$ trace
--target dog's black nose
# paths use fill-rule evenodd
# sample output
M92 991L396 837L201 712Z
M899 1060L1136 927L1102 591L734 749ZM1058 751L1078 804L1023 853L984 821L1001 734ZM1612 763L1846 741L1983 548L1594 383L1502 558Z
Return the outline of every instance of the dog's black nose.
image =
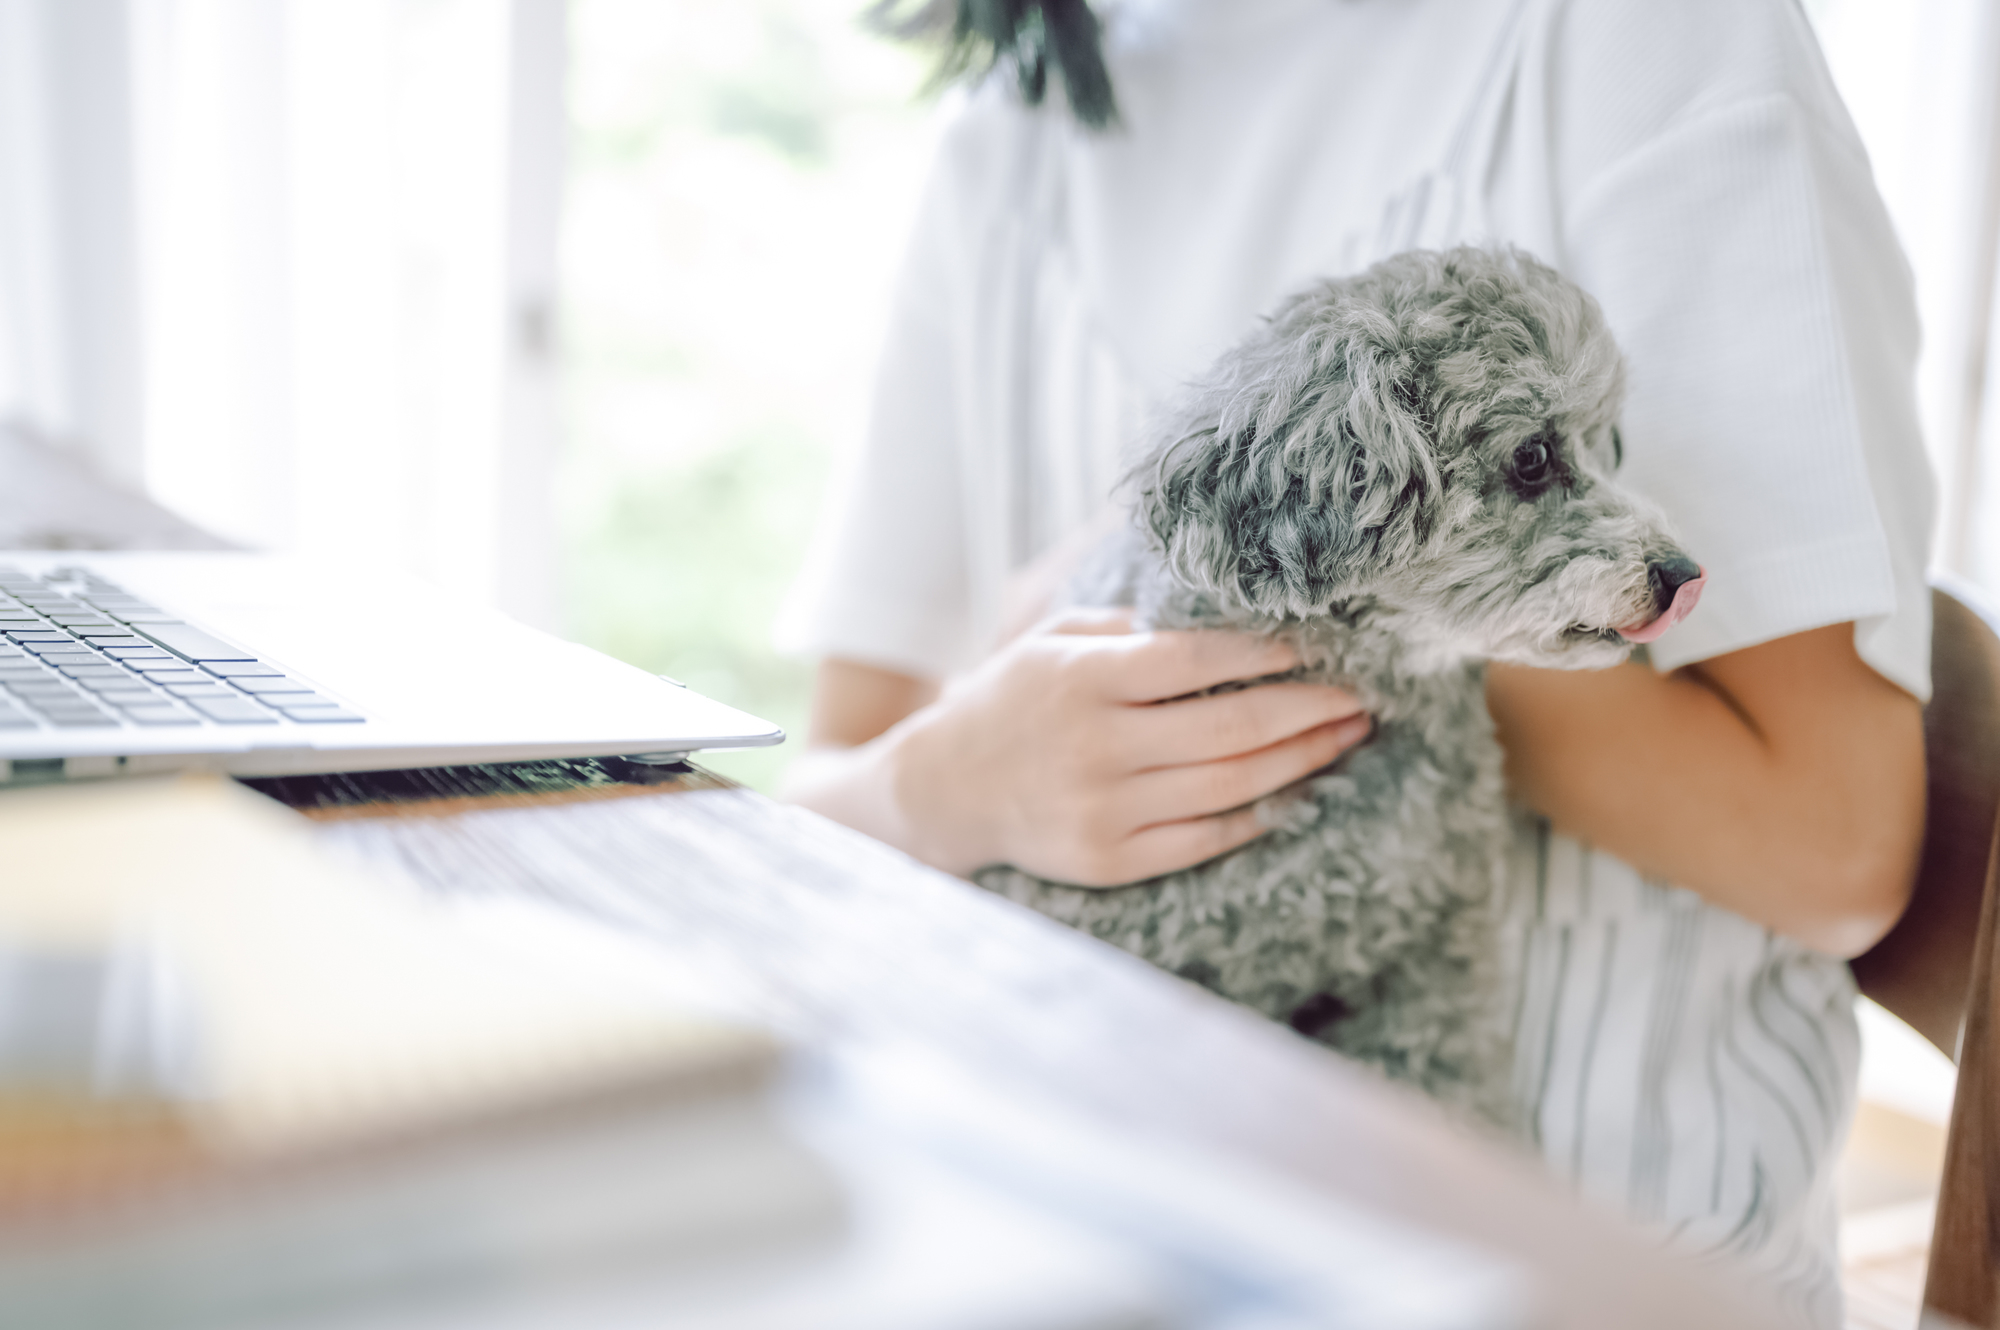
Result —
M1664 613L1673 605L1677 591L1683 585L1701 576L1701 569L1693 561L1677 554L1667 558L1651 561L1647 565L1649 585L1657 613Z

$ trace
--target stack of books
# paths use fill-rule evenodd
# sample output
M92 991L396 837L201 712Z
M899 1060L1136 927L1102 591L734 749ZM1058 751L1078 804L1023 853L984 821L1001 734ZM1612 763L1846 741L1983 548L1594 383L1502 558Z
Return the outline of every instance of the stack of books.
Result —
M658 1270L823 1240L840 1229L843 1199L832 1174L782 1128L768 1101L782 1051L764 1035L706 1017L659 962L550 909L493 899L439 900L326 856L296 816L224 781L185 779L0 794L0 1320L33 1327L200 1326L277 1322L311 1312L631 1268Z

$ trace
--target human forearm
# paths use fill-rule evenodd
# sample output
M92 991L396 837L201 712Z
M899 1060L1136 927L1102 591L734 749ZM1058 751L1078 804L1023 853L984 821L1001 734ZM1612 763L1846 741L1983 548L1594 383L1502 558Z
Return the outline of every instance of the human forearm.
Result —
M1619 856L1643 872L1695 890L1713 902L1834 955L1857 955L1892 925L1906 900L1923 828L1923 770L1920 710L1916 702L1854 656L1851 625L1838 625L1772 642L1663 676L1637 664L1595 674L1565 674L1497 666L1490 673L1489 698L1508 756L1508 780L1515 795L1563 830Z

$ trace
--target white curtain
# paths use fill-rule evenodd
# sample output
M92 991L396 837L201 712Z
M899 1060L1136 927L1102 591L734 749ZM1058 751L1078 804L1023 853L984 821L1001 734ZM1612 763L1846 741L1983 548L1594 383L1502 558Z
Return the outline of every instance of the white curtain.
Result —
M1993 0L1824 0L1816 14L1829 63L1860 130L1916 278L1925 336L1919 384L1925 432L1941 488L1936 562L2000 595L2000 281L2000 4Z
M544 624L555 616L550 487L556 414L551 322L564 127L564 0L0 0L0 413L86 450L102 471L134 484L213 531L248 544L418 572L470 597Z
M134 112L127 0L0 0L0 417L17 417L54 436L86 440L99 469L130 484L142 481L137 188L132 127Z

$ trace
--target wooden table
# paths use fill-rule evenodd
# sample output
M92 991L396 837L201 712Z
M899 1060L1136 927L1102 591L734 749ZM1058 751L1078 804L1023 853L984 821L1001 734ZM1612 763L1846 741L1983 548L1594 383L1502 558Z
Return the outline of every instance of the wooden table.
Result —
M558 903L645 939L744 1013L804 1047L855 1049L899 1044L929 1050L996 1097L1059 1103L1112 1130L1185 1143L1502 1254L1533 1271L1560 1327L1741 1327L1768 1323L1724 1292L1717 1274L1664 1256L1622 1221L1584 1206L1523 1155L1450 1124L1438 1109L1279 1026L1123 954L798 808L779 805L689 765L661 769L608 760L246 781L319 821L326 838L447 892L519 892Z
M316 818L326 838L447 892L519 892L559 903L642 939L742 1012L805 1048L852 1051L895 1046L923 1049L996 1098L1052 1103L1115 1132L1187 1144L1383 1215L1398 1217L1512 1258L1536 1278L1556 1326L1588 1330L1769 1325L1717 1272L1666 1256L1621 1220L1580 1203L1526 1157L1455 1127L1431 1103L1384 1083L1289 1030L803 810L778 805L691 766L652 767L598 760L256 780L245 783ZM142 500L101 487L65 456L0 429L0 546L69 548L212 547L220 543Z

